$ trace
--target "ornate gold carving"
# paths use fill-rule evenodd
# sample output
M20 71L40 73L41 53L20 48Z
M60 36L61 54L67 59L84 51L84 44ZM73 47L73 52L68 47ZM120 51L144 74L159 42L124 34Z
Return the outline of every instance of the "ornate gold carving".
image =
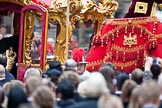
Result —
M129 36L124 35L123 45L128 45L130 47L133 45L137 45L137 35L134 34L133 36L130 32L129 35Z
M97 30L95 34L100 30L100 27L106 15L107 18L111 18L113 17L112 14L116 11L118 7L118 3L114 0L100 0L100 3L93 2L92 0L86 0L88 2L85 2L85 0L70 0L69 0L70 8L70 14L69 19L70 17L69 28L69 35L68 40L70 40L74 26L75 22L80 20L81 19L88 20L92 20L98 22L97 26ZM55 47L55 55L57 59L58 60L62 62L63 64L66 58L65 56L67 52L64 50L69 46L66 46L66 21L67 13L66 15L67 4L67 0L52 0L52 1L49 7L48 6L49 17L49 21L53 23L51 24L55 24L59 25L60 29L60 30L57 36L57 39ZM23 63L30 64L31 62L30 52L31 52L29 48L31 44L32 33L34 29L34 17L36 14L37 19L41 20L41 15L38 14L40 13L33 13L33 11L28 11L25 13L26 17L26 18L24 22L24 31L23 54ZM22 6L30 5L31 4L36 4L31 0L0 0L0 2L10 2L18 4ZM39 4L42 5L44 5L44 3Z
M117 2L114 0L100 0L100 3L97 4L91 0L81 0L81 4L83 5L83 9L81 11L81 15L82 19L87 20L96 20L98 22L97 29L95 34L97 34L99 31L103 21L105 17L109 18L113 18L112 14L117 10L118 6L118 2Z
M13 53L13 50L11 46L10 49L6 50L6 54L7 62L6 69L9 73L11 69L12 69L13 65L15 62L14 61L17 55L14 51Z
M148 7L148 3L142 2L136 2L134 13L139 13L146 14Z
M66 35L66 19L67 15L66 12L67 4L66 0L53 0L51 4L51 5L48 10L49 10L49 21L53 24L59 25L58 26L60 30L57 36L57 38L55 48L55 53L56 59L60 61L63 64L66 59L66 48L70 46L67 46L66 43L67 42ZM70 17L69 21L70 20L69 24L68 33L68 39L69 41L72 35L72 31L74 28L74 26L75 22L81 19L80 12L82 8L82 4L77 0L69 0L70 10L69 19Z
M114 17L112 16L113 12L115 12L117 10L119 5L118 2L117 2L114 0L100 0L100 4L99 2L97 10L99 13L103 13L107 16Z
M23 45L24 43L23 48L23 63L27 64L31 64L32 63L31 56L31 41L33 36L34 28L34 22L33 24L35 16L35 12L33 10L29 10L27 11L26 11L24 23L24 37L23 35L24 39Z
M98 5L94 2L90 0L80 0L82 1L74 0L69 0L70 2L70 21L69 32L69 36L68 40L70 39L72 34L72 29L73 31L75 22L81 20L79 19L90 20L97 20L98 22L98 27L97 31L99 31L100 26L103 20L104 20L104 16L107 16L108 18L112 17L112 13L116 11L118 7L118 3L114 0L103 0L99 1L102 2ZM65 37L66 29L66 15L65 10L66 12L67 5L65 0L53 0L50 7L49 8L50 18L48 19L54 23L60 24L59 25L61 30L57 37L57 40L55 48L55 53L56 59L62 62L62 63L64 62L66 58L65 56L67 52L65 51L66 45L66 35Z

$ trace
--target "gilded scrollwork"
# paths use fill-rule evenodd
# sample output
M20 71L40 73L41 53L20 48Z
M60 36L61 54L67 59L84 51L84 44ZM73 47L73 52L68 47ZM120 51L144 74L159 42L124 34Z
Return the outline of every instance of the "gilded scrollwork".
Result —
M70 6L69 12L70 10L69 16L68 33L68 39L67 41L66 33L67 27L66 29L67 24L66 19L67 15L66 13L67 5L67 1L65 0L53 0L51 5L49 9L49 21L53 23L51 24L55 24L59 25L60 30L57 36L57 38L55 48L55 53L56 59L60 61L63 64L66 59L67 59L66 54L67 53L66 51L67 47L68 49L67 42L69 42L72 35L72 30L74 29L74 25L77 20L81 19L80 14L80 10L81 12L82 7L81 3L77 0L69 0L69 8Z
M70 39L71 38L73 29L75 28L74 25L76 22L82 19L86 21L86 20L90 20L97 21L98 24L97 29L97 33L100 29L100 27L103 21L105 16L108 18L110 18L112 17L112 13L116 11L118 7L118 3L114 0L100 0L100 3L98 4L92 0L68 0L69 2L69 15L68 34L68 40L67 42L66 32L67 28L66 18L68 14L66 13L67 9L67 0L51 0L51 2L49 6L47 8L49 15L49 21L53 24L59 25L60 29L60 30L57 36L57 39L55 47L55 55L57 59L58 60L62 62L63 64L66 58L66 50L68 47L66 41L67 43ZM31 51L30 47L31 45L31 40L33 35L34 25L34 20L35 16L39 21L43 20L40 18L42 17L40 13L38 12L31 11L27 11L25 14L24 26L24 30L23 55L24 55L23 58L25 64L27 64L31 63L31 59L30 55ZM21 5L22 6L24 6L32 4L37 4L33 2L33 0L0 0L0 2L9 2ZM38 4L44 6L45 3L42 2L38 3Z
M119 5L117 1L113 0L100 0L100 2L97 8L97 12L102 13L106 16L108 16L112 17L113 12L115 12L118 8Z
M24 23L24 37L23 35L24 39L24 48L23 46L24 51L22 52L24 52L23 57L23 63L28 64L30 64L32 62L31 58L30 54L31 56L31 42L33 35L34 25L33 21L34 23L35 13L35 12L31 10L30 11L26 11Z
M83 7L81 11L81 15L82 19L87 20L91 20L96 21L98 22L97 27L96 35L98 33L102 24L102 21L103 23L105 17L109 18L113 18L112 14L117 10L118 6L118 2L114 0L100 0L100 3L96 4L94 1L90 0L81 0L81 2L83 5Z

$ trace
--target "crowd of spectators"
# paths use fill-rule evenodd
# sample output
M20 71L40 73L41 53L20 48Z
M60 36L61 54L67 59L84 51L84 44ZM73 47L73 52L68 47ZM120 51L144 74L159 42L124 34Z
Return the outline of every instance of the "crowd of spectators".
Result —
M0 63L0 108L161 108L162 102L161 104L162 97L161 99L162 85L162 75L161 70L162 64L162 60L159 58L146 57L145 68L144 70L138 69L134 69L131 74L127 74L123 72L116 70L114 65L110 62L105 63L101 66L99 71L93 72L88 76L83 79L77 72L77 68L78 64L74 59L67 59L63 67L60 62L54 61L49 64L49 69L44 72L37 68L28 68L24 75L24 81L19 81L14 78L10 73L5 70L5 63L1 62Z

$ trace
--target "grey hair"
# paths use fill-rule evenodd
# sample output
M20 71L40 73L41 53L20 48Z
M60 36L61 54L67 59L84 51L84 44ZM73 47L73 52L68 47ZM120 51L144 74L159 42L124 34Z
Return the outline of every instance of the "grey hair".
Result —
M77 69L77 64L74 59L67 59L65 62L65 67L64 71L68 70L72 70L76 71Z
M41 75L42 73L40 69L34 68L28 68L25 73L24 75L24 79L26 79L28 76L33 75L41 77Z

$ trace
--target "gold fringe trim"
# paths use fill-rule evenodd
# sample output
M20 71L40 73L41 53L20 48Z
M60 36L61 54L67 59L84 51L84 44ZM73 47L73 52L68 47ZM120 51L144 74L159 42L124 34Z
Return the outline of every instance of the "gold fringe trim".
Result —
M112 34L113 34L118 31L122 28L126 26L125 25L121 25L117 27L116 27L107 33L100 37L100 36L98 35L95 36L99 36L97 37L95 38L99 38L99 37L103 40L104 38L108 37ZM148 30L147 29L147 28L141 25L134 25L134 27L140 28L142 31L148 34L148 36L155 36L155 34L154 34ZM140 33L139 32L139 34L140 34Z
M94 67L95 66L100 65L105 62L102 61L104 60L95 60L97 61L93 61L87 64L86 67Z
M134 25L141 24L145 24L149 22L154 22L159 21L157 17L143 17L139 18L125 18L121 19L123 18L117 19L107 19L105 22L105 24L114 25Z
M133 61L129 61L125 63L122 62L121 64L121 62L113 61L113 64L118 67L122 67L122 68L130 66L135 64L135 62L136 64L138 60L131 60Z
M142 45L131 48L125 47L127 48L116 45L113 44L112 47L112 49L114 49L118 51L124 52L128 53L126 52L133 52L141 50L145 48L145 45L144 44Z

